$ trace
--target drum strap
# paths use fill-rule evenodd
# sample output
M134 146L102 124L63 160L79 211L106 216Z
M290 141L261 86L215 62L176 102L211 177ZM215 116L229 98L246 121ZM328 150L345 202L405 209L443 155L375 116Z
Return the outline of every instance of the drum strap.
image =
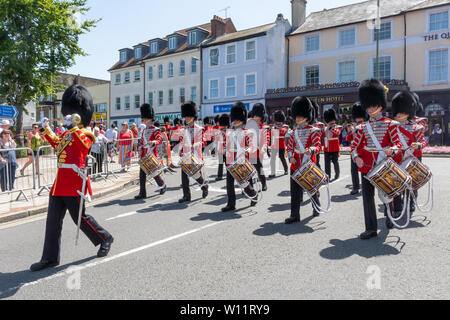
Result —
M376 162L377 163L378 163L383 160L384 156L385 158L385 153L381 151L383 149L380 143L374 134L374 133L371 126L369 120L368 122L367 120L366 125L369 135L373 142L375 146L379 151L378 154L378 158Z
M299 134L300 130L295 130L294 132L294 136L297 144L300 150L303 155L303 160L300 166L304 163L310 159L310 156L305 155L305 149L303 145L299 136Z
M408 148L408 145L406 141L404 136L399 129L397 129L398 131L399 138L401 142L405 149L406 147L407 149L405 153L405 158L408 158L412 156L413 154L413 150L412 148Z

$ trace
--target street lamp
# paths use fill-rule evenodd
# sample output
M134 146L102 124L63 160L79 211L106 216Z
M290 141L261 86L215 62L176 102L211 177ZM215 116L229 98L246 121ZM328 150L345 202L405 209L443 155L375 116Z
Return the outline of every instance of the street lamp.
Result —
M192 59L198 61L200 65L199 71L200 73L200 84L199 93L200 97L199 102L199 109L200 119L202 115L202 110L203 92L203 81L202 62L202 50L200 46L200 59L194 56Z
M376 79L379 79L379 50L380 24L380 0L377 0L377 16L375 30L376 28Z

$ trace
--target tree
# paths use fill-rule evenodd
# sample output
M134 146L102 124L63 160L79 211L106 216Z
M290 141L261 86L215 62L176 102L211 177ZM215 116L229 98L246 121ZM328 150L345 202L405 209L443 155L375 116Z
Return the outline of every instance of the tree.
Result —
M22 137L23 131L23 112L29 113L23 107L30 101L37 101L41 97L54 96L56 87L51 90L51 79L56 77L58 72L62 72L75 63L75 57L87 55L78 45L79 36L90 31L101 20L86 20L79 25L74 18L75 13L82 15L86 14L89 10L86 6L86 0L0 0L0 100L16 107L19 113L16 123L17 133Z

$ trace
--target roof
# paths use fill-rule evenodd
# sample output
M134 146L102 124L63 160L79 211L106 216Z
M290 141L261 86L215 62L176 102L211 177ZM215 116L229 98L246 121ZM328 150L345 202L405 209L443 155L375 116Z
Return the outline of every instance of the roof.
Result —
M363 22L376 17L376 12L377 0L369 0L362 2L344 6L311 13L306 19L304 23L291 34L292 35L309 32L351 24ZM394 16L400 14L404 11L421 8L421 9L430 7L445 3L448 3L448 0L380 0L380 12L381 18Z
M268 24L256 27L235 32L223 35L205 44L204 47L209 46L211 46L227 42L234 41L259 35L259 34L263 34L270 30L271 29L276 26L276 23L272 23Z

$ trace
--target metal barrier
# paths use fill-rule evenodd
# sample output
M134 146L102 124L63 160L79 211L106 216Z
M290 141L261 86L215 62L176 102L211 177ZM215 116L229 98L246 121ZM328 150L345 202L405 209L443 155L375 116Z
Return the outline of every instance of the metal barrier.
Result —
M24 196L27 201L29 201L28 197L25 192L26 191L34 189L36 184L35 177L35 158L31 149L27 147L22 148L0 149L0 155L3 160L0 164L0 195L4 195L19 192L18 196L16 197L15 201L19 200L20 196ZM16 157L17 151L27 151L27 162L22 161L24 158ZM27 166L22 176L21 172L25 165ZM10 152L14 152L14 155L11 155ZM31 168L27 168L31 165Z
M109 143L105 149L104 163L105 165L107 175L114 175L120 172L127 172L131 166L138 166L139 158L139 153L137 148L138 138L133 138L131 139L118 139L114 141Z
M52 186L57 174L58 169L57 166L57 161L56 150L53 149L51 145L46 145L38 148L37 157L37 162L36 173L38 182L38 186L39 190L37 194L38 196L45 190L49 192Z

